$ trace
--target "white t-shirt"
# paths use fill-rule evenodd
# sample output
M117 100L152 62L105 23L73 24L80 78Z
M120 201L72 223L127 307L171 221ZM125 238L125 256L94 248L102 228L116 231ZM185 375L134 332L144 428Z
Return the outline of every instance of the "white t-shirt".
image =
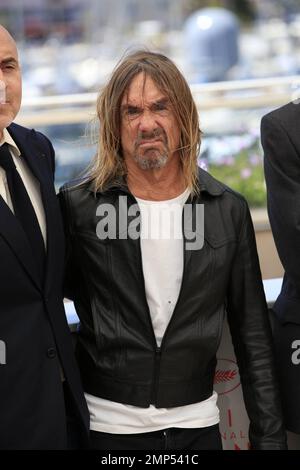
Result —
M142 262L145 284L146 296L150 312L157 345L160 346L163 335L170 320L179 295L183 272L183 248L182 225L182 212L183 206L189 195L189 189L177 197L170 200L160 201L149 201L136 198L141 212L141 244Z
M157 343L160 347L162 338L173 313L179 295L183 272L183 251L182 218L183 207L189 195L189 191L187 188L181 195L170 200L160 201L150 201L136 198L141 212L141 244L142 262L147 300ZM150 432L172 427L191 428L198 428L211 426L219 422L219 411L216 404L217 395L214 391L212 396L202 402L173 408L156 408L153 404L146 408L142 408L110 401L89 394L85 394L90 413L90 423L91 430L110 433L125 434Z

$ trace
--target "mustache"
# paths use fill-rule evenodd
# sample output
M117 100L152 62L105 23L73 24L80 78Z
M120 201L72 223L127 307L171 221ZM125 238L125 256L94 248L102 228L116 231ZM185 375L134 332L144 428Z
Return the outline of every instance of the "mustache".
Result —
M150 132L148 132L142 131L138 133L137 139L135 145L135 149L139 146L142 141L147 140L155 140L159 138L160 138L166 145L168 141L166 133L163 129L157 128Z

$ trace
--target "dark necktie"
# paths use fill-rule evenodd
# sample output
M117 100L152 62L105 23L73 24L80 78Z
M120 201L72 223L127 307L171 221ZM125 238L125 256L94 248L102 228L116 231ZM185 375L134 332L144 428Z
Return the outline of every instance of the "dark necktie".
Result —
M46 256L44 242L36 214L23 182L17 170L10 152L8 144L4 143L0 148L0 165L5 171L9 190L14 210L15 215L20 222L28 239L30 245L32 249L32 254L38 269L39 275L42 282L44 278L45 260Z

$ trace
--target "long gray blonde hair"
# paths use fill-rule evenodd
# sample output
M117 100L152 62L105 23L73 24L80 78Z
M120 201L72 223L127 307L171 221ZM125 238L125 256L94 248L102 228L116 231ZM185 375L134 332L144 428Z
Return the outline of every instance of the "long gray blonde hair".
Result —
M134 77L141 73L151 78L163 94L167 95L181 131L180 142L180 154L184 176L187 185L193 194L198 193L197 157L199 152L201 140L201 132L199 127L198 112L189 87L185 79L174 63L163 54L143 50L139 50L128 55L116 66L109 81L100 93L97 102L97 114L99 129L98 148L94 159L88 170L88 178L93 180L94 191L104 191L108 185L115 184L126 176L126 166L123 158L120 135L121 123L121 103L123 97Z

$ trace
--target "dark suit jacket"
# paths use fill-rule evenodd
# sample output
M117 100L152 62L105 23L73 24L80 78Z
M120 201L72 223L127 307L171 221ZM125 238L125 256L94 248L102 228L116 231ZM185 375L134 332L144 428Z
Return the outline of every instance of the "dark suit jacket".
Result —
M275 314L274 321L274 338L283 399L283 406L285 414L287 428L300 433L300 365L293 363L293 355L296 345L295 341L300 340L300 104L290 103L262 117L261 136L264 153L265 176L267 185L267 198L269 218L277 250L285 271L282 288L273 308Z
M67 446L67 431L64 395L60 372L60 363L63 370L69 395L67 406L71 409L78 424L83 446L88 440L88 413L73 352L72 342L65 315L62 298L62 282L64 263L64 237L61 218L53 184L54 164L54 150L48 139L40 133L12 124L8 129L31 170L39 181L46 218L47 234L47 261L45 286L42 286L30 253L30 249L24 233L17 220L0 196L0 335L3 363L3 344L6 351L6 364L0 364L0 449L61 449Z

